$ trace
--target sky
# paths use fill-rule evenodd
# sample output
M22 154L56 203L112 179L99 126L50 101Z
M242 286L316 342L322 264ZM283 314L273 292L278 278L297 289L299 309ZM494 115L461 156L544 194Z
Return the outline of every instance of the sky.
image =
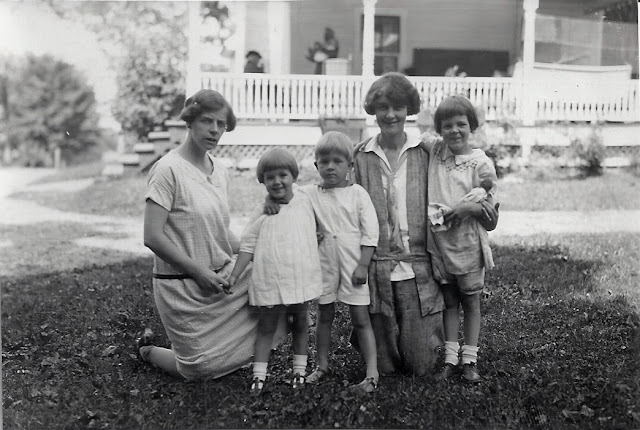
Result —
M38 55L49 54L72 65L85 74L89 83L94 87L102 126L116 129L120 129L110 113L110 103L115 97L116 91L115 74L109 67L109 63L106 57L100 50L95 35L84 29L82 25L62 20L43 2L28 0L22 1L0 0L0 54L24 54L29 52Z

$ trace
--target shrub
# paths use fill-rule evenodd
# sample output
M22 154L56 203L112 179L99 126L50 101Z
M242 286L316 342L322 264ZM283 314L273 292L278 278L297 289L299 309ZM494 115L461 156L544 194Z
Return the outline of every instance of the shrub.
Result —
M570 151L573 157L577 162L577 167L584 176L598 176L602 174L603 170L603 163L605 156L605 149L599 128L596 125L584 139L576 138L571 141L570 147Z

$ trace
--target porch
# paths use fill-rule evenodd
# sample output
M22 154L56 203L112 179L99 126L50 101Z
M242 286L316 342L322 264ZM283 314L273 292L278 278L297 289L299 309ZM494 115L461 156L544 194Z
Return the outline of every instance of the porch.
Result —
M603 122L640 122L640 104L638 79L601 79L568 82L562 78L529 79L525 81L516 77L463 77L410 76L409 79L419 91L424 109L433 110L444 97L453 94L462 94L468 97L474 104L483 108L487 122L506 120L525 123L598 121ZM289 75L210 73L202 72L200 76L200 87L218 90L230 102L238 119L257 119L287 122L294 120L317 120L321 118L364 119L368 116L361 105L367 90L375 77L352 75L337 76L319 75ZM417 120L414 115L409 121Z

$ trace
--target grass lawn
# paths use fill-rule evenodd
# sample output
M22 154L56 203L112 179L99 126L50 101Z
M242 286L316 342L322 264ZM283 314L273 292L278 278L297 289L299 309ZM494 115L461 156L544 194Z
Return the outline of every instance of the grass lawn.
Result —
M340 307L335 326L332 376L326 384L294 394L285 382L290 364L290 343L285 344L272 359L267 391L258 400L247 396L250 374L247 368L214 382L180 383L137 361L131 346L137 329L148 324L158 333L164 333L154 307L150 284L151 258L135 259L120 263L2 280L2 342L5 428L110 428L138 428L153 429L327 427L358 428L516 428L583 429L640 427L640 322L626 292L637 287L640 235L538 237L534 241L505 237L495 248L496 269L489 273L483 304L483 332L479 368L486 380L475 387L456 382L436 383L431 377L383 376L379 391L370 397L359 397L345 390L345 386L363 378L363 365L348 343L348 318L346 310Z
M286 382L291 359L290 340L272 357L266 393L257 399L248 396L250 369L243 369L217 381L186 383L171 379L137 360L132 343L141 326L151 326L167 344L153 301L150 278L153 260L75 247L72 239L97 234L88 226L49 223L32 226L0 226L1 237L15 243L17 252L9 259L0 254L0 263L14 269L0 272L2 295L3 425L11 429L304 428L432 428L618 429L640 428L640 234L541 235L529 237L500 236L494 239L495 269L487 273L487 290L482 299L483 313L479 369L485 380L475 387L457 382L438 383L430 376L382 376L379 391L368 397L359 397L344 388L364 377L363 363L348 343L348 311L339 306L333 333L332 375L326 383L294 394ZM520 183L501 180L501 199L504 210L638 209L637 177L621 172L583 181L571 179ZM97 183L88 190L45 201L44 193L21 195L61 209L113 215L140 216L145 178L134 177ZM232 176L233 214L241 216L264 198L264 191L251 174L243 173ZM300 183L313 180L314 172L302 171ZM311 335L310 368L314 365L314 339Z

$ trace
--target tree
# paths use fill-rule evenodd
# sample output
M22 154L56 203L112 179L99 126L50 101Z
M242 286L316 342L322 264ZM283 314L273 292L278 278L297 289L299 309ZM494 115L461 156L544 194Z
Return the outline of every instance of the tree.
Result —
M60 17L78 22L83 22L87 28L97 34L99 40L115 66L117 73L117 98L113 107L113 113L125 132L137 139L145 139L148 132L168 119L178 115L184 103L187 44L185 31L187 19L186 2L112 2L94 1L72 2L61 0L50 0L49 4Z
M77 153L86 151L98 143L101 138L94 91L88 84L85 77L72 66L48 55L40 56L29 55L14 67L4 67L12 74L7 77L9 84L5 100L8 110L7 131L9 146L19 151L24 165L51 165L53 151L59 147L63 160L70 161Z

